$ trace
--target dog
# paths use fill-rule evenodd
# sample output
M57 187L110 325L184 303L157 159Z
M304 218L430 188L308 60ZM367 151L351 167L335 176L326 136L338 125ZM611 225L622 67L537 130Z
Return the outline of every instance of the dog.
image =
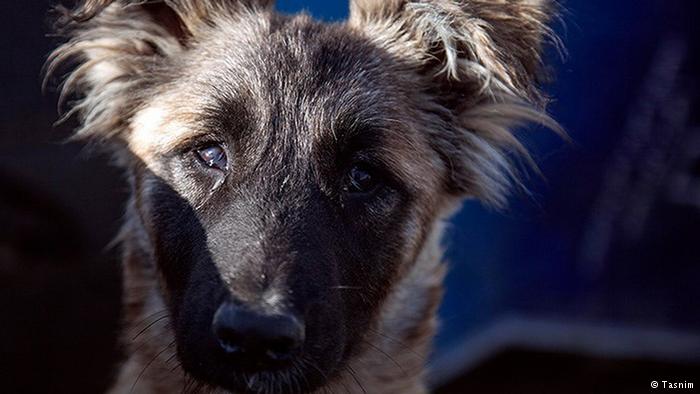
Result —
M85 0L74 8L58 8L58 30L67 40L48 57L46 75L65 75L59 101L68 103L80 122L74 136L106 146L125 172L132 192L118 240L123 250L124 316L123 342L126 354L110 392L164 393L201 390L237 393L426 393L425 372L445 271L441 241L447 220L467 197L494 207L505 206L510 190L522 188L517 161L530 156L512 132L516 126L532 122L558 129L543 109L547 98L539 92L543 45L553 36L548 26L556 8L550 0L351 0L348 21L322 24L306 15L283 15L275 11L271 0L169 0L161 1Z

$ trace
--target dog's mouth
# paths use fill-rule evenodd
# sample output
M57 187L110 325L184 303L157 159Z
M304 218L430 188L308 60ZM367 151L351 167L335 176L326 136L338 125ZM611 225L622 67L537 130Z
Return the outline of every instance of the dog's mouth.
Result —
M312 366L311 361L298 359L286 367L266 370L237 370L221 371L215 376L209 375L203 379L194 375L195 379L202 380L205 384L238 393L273 394L300 393L312 392L326 382L325 374L316 366Z
M213 360L213 362L183 363L184 371L199 384L193 384L194 388L198 386L223 389L234 393L276 394L299 393L312 392L327 383L329 371L324 371L320 363L302 355L300 355L284 362L273 366L253 362L244 364L225 362L221 360Z

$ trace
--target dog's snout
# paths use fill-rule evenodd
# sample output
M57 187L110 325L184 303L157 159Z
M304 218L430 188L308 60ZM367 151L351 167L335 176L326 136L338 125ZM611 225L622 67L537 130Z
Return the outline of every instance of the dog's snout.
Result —
M303 344L305 336L304 324L299 318L290 313L278 313L268 314L264 312L255 311L244 306L240 306L230 302L224 302L218 308L213 318L212 329L221 351L235 362L241 363L240 367L267 368L282 364L290 360Z

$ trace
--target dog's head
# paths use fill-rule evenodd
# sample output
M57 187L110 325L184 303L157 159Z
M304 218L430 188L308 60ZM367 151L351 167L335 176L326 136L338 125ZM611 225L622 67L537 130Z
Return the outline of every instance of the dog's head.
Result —
M514 175L507 154L523 149L509 130L519 122L548 120L530 105L541 100L534 86L549 10L547 0L461 1L353 0L347 23L321 24L305 16L283 16L271 10L271 1L175 0L160 2L89 0L76 10L64 12L64 30L71 39L50 58L49 73L70 58L78 63L63 86L66 98L76 93L83 98L74 107L82 120L78 135L107 141L129 173L133 191L129 230L142 234L136 242L155 265L161 296L170 310L178 357L186 372L204 383L233 390L315 388L338 373L361 348L362 340L382 318L384 303L415 264L436 224L459 199L470 196L501 206ZM409 308L417 320L430 318L419 288Z

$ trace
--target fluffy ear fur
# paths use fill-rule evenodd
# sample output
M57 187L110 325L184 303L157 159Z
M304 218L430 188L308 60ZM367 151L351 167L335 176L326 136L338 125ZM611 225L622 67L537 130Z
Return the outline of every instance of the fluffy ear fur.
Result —
M427 112L441 114L433 119L431 133L436 147L451 166L449 190L460 195L473 195L497 207L505 203L507 191L513 181L519 184L509 153L514 150L530 161L529 155L512 133L513 128L523 123L534 122L543 124L558 131L558 125L540 110L545 101L537 89L536 82L541 63L542 42L554 37L547 25L553 13L552 0L352 0L350 23L379 45L414 69L418 78L422 78Z
M73 10L59 7L58 31L69 38L68 42L56 49L50 56L46 64L45 74L47 79L55 75L65 65L71 66L72 70L66 77L60 92L59 107L63 106L68 99L76 99L66 117L76 113L79 117L80 127L76 133L77 138L86 137L104 140L117 136L124 132L134 112L142 102L141 98L149 91L148 87L162 83L168 77L161 72L171 59L175 59L202 30L216 23L217 18L255 10L264 10L272 6L273 0L214 0L210 1L188 0L168 0L153 2L134 0L85 0Z

